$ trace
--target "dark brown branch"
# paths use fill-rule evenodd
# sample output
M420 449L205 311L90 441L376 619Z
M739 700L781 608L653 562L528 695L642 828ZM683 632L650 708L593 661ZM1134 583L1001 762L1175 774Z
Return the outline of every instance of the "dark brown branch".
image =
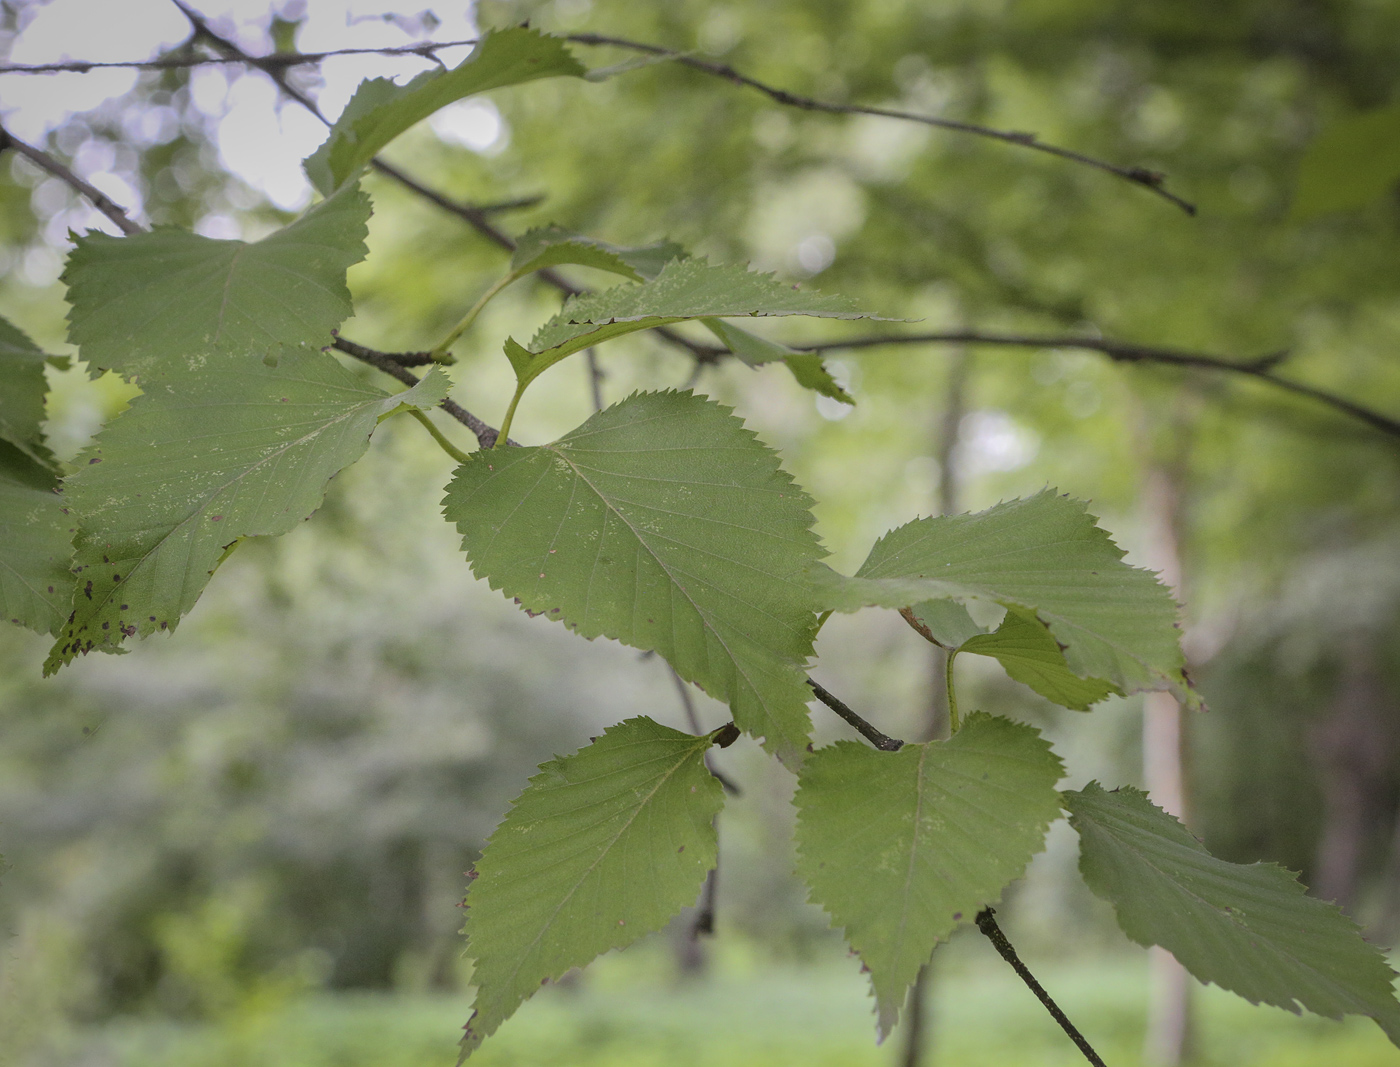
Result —
M862 105L837 104L795 94L766 84L741 73L730 66L650 44L596 34L575 34L565 36L570 42L593 46L613 46L657 56L664 56L679 64L760 92L782 105L805 110L834 114L862 114L912 122L938 128L992 139L1048 154L1095 168L1145 188L1194 216L1197 210L1196 206L1164 188L1165 174L1140 167L1126 167L1041 141L1033 133L1000 130L982 125L893 109Z
M334 337L331 347L380 370L411 388L421 380L400 361L401 354L379 352L343 338L333 331ZM500 432L448 398L439 405L445 412L471 430L476 437L482 450L493 448ZM507 444L516 444L508 439Z
M893 752L903 747L903 742L884 734L860 716L840 700L809 677L807 683L819 700L854 728L876 748L882 751Z
M71 61L43 64L0 64L0 74L42 74L67 72L86 73L95 69L113 68L147 70L182 69L205 65L246 63L242 57L170 56L153 60L139 61ZM371 48L349 48L313 53L275 53L259 58L259 64L265 68L287 69L296 66L317 64L328 58L351 55L415 55L425 58L434 58L438 50L477 44L478 38L460 41L426 42L420 44Z
M1288 356L1286 352L1271 353L1252 360L1234 360L1212 355L1165 348L1159 348L1089 337L1057 337L986 333L975 331L951 331L913 335L861 337L823 343L792 346L800 350L816 352L912 344L978 344L998 346L1040 348L1070 348L1097 352L1118 363L1132 364L1149 363L1200 369L1249 377L1325 405L1386 435L1400 438L1400 421L1323 389L1278 376L1273 369Z
M366 359L370 357L390 362L403 367L422 366L438 362L430 352L403 352L399 353L383 352L367 348L341 337L334 331L336 338L334 347L356 358Z
M0 151L11 148L45 171L60 179L89 200L93 206L114 223L127 237L144 231L143 227L131 219L121 207L104 194L47 153L16 138L0 126Z
M1106 1067L1104 1062L1026 967L994 919L994 910L988 906L978 914L975 921L979 929L992 943L1000 954L1012 967L1018 975L1094 1067Z

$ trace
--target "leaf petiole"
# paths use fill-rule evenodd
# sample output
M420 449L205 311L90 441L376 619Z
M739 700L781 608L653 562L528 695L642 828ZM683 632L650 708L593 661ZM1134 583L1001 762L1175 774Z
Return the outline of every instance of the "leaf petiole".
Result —
M954 673L954 664L960 649L950 649L947 654L945 673L947 700L949 714L950 734L956 734L960 728L960 719L955 690Z
M503 447L507 442L509 433L518 404L528 384L528 380L518 383L501 424L495 444L493 448Z
M432 422L428 415L420 409L412 407L406 407L407 412L426 428L428 432L445 452L459 464L468 462L470 456L452 444Z
M511 271L488 288L447 336L436 346L429 353L436 362L446 364L455 362L449 351L450 347L469 329L486 305L504 289L523 275L517 271Z

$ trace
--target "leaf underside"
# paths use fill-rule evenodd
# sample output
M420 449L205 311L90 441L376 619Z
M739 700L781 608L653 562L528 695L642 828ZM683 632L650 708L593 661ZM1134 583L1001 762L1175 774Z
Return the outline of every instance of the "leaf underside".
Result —
M119 238L94 232L78 239L63 276L69 288L69 337L90 364L145 378L157 373L186 373L216 366L219 358L266 351L275 344L327 345L332 331L353 311L345 271L365 257L370 199L355 187L347 187L291 224L256 243L217 240L170 228Z
M798 871L811 890L811 899L827 910L869 970L877 1004L879 1036L883 1039L894 1026L908 989L940 940L999 898L1002 888L1021 874L1043 843L1047 827L1059 816L1059 795L1054 788L1064 769L1035 728L975 712L953 738L882 752L854 742L841 742L813 753L803 765L797 796Z
M971 636L959 651L997 658L1010 677L1055 703L1073 710L1087 711L1094 704L1120 691L1114 685L1101 679L1080 677L1071 671L1055 638L1032 611L1012 606L995 633Z
M586 266L620 275L634 282L642 282L656 276L668 261L687 256L683 246L665 240L644 246L628 247L616 246L552 225L529 230L518 239L511 263L512 273L519 275L549 267L564 265Z
M703 763L712 738L687 735L641 717L618 724L574 755L545 762L493 835L477 865L467 898L465 932L478 990L462 1044L463 1060L546 981L662 927L682 908L695 902L707 872L716 864L717 844L713 821L723 804L723 791Z
M52 472L6 442L0 440L0 617L41 633L56 634L68 614L73 592L73 577L68 568L74 531L61 497L55 492L56 480Z
M855 401L832 377L820 356L814 353L797 351L777 342L758 336L717 318L703 319L703 324L745 365L755 367L771 362L783 362L797 382L804 387L841 402L854 405Z
M589 639L602 635L663 655L682 677L731 705L736 723L790 763L800 761L809 733L804 667L811 653L815 614L803 577L806 565L824 554L811 527L810 499L781 469L775 455L722 406L688 393L637 394L598 414L552 445L479 452L457 470L444 501L445 515L458 526L474 572L531 612L564 622Z
M363 81L332 128L327 140L303 163L308 176L317 189L327 196L358 175L377 153L403 132L448 104L480 92L554 76L583 76L587 71L570 53L564 41L521 26L488 33L468 58L451 71L427 71L401 86L384 77Z
M392 395L366 384L322 351L287 349L273 365L256 355L229 359L187 375L165 374L150 382L128 411L105 428L65 484L65 496L81 527L73 570L78 580L73 613L44 665L48 675L81 653L113 650L125 637L174 628L198 598L226 548L243 537L286 533L319 507L329 478L363 454L378 417L405 402L437 403L447 382L439 372L408 392Z
M824 608L851 612L865 606L902 607L935 598L979 598L1034 611L1060 645L1070 670L1080 678L1105 680L1124 693L1166 688L1191 709L1202 705L1186 679L1173 598L1153 574L1123 563L1123 553L1095 523L1082 503L1046 490L1032 497L1005 502L980 513L920 519L891 531L877 543L855 577L845 577L820 564L812 569L812 579Z
M1373 1017L1394 1044L1400 1045L1400 1005L1392 991L1393 974L1380 951L1363 940L1358 928L1334 905L1308 896L1294 874L1274 864L1237 865L1213 857L1176 819L1151 803L1144 793L1127 787L1109 793L1093 782L1082 791L1063 794L1081 841L1080 870L1092 891L1115 906L1120 926L1134 942L1165 947L1200 981L1215 983L1255 1003L1263 1002L1298 1012L1300 1007L1334 1019L1350 1012Z
M49 357L20 330L0 316L0 441L6 442L42 466L55 470L55 461L44 441L42 426L45 416L45 397L47 390L44 368Z

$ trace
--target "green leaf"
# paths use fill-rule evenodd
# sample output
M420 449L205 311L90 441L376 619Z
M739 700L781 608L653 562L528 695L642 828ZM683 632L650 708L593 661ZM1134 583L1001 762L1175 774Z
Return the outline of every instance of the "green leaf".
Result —
M93 365L143 377L154 372L197 370L208 365L210 356L262 352L279 343L322 345L329 342L331 331L352 313L351 297L345 282L347 268L365 258L370 199L353 186L312 208L298 220L257 243L211 239L180 230L165 229L119 238L93 232L78 239L64 275L71 304L69 338Z
M916 618L929 632L937 643L950 650L958 649L971 638L986 634L985 630L974 621L964 606L957 601L944 599L926 601L912 606L912 612Z
M468 894L465 927L477 993L462 1045L463 1060L546 981L663 926L682 908L695 902L707 872L716 865L717 845L713 821L723 804L723 791L704 765L704 755L716 736L693 737L640 717L618 724L574 755L545 762L493 835L477 865Z
M361 456L379 417L406 402L434 403L442 398L443 375L432 375L410 392L391 395L365 383L322 351L289 349L274 364L251 355L220 362L191 374L155 378L128 411L105 428L65 486L69 506L81 521L74 569L78 584L73 613L44 666L49 675L80 653L113 650L125 637L174 628L198 598L226 550L243 537L284 534L319 507L328 479Z
M981 598L1034 611L1062 648L1070 671L1082 678L1104 679L1126 693L1151 689L1168 689L1189 707L1198 709L1202 703L1185 678L1173 598L1153 574L1122 562L1123 553L1095 523L1084 504L1047 489L1033 497L1005 502L980 513L920 519L892 531L880 540L853 579L817 564L811 576L823 607L848 612L867 606L901 607L936 598Z
M7 442L41 465L54 469L56 461L44 443L42 424L45 418L45 397L47 390L44 367L49 358L19 329L0 316L0 441Z
M1254 1003L1264 1002L1298 1013L1300 1007L1334 1019L1350 1013L1372 1016L1394 1044L1400 1045L1400 1006L1391 990L1394 974L1380 951L1363 940L1358 927L1334 905L1307 896L1294 874L1274 864L1237 865L1215 858L1174 818L1151 803L1143 792L1126 787L1109 793L1093 782L1082 791L1063 794L1071 822L1081 836L1080 870L1092 891L1115 906L1120 926L1134 942L1165 947L1201 982L1214 982Z
M1384 195L1400 181L1400 103L1344 118L1329 127L1310 144L1301 162L1298 185L1291 211L1294 220L1304 220L1333 212L1361 208Z
M548 267L570 264L591 267L620 275L636 282L642 282L656 276L668 261L688 255L681 246L671 241L660 241L649 245L633 247L614 246L598 240L582 236L557 226L548 226L530 230L519 238L511 262L511 274L519 276Z
M1055 638L1033 612L1011 606L997 632L971 636L958 651L993 657L999 661L1010 677L1057 704L1074 710L1087 711L1091 705L1119 691L1114 685L1101 679L1079 677L1071 671Z
M854 400L830 374L821 358L816 354L799 352L786 346L750 333L720 319L706 318L701 321L739 359L751 368L770 362L783 361L800 385L847 404L854 404Z
M6 442L0 440L0 617L39 632L56 634L67 615L73 593L73 577L68 568L75 528L57 491L53 472Z
M882 1040L894 1026L909 987L939 941L998 899L1003 888L1020 875L1043 843L1048 826L1059 816L1059 795L1054 788L1063 773L1062 763L1034 728L978 712L950 740L908 745L891 754L853 742L839 742L807 757L796 793L798 868L815 901L830 914L870 972L878 1010L878 1030Z
M688 393L637 394L607 409L551 445L480 452L459 468L444 499L445 514L459 529L474 572L529 611L563 621L589 639L605 635L637 648L659 651L682 676L731 706L736 723L792 764L801 760L809 733L804 669L812 648L815 613L804 579L804 568L824 554L811 528L810 499L779 466L776 456L726 408Z
M691 319L796 315L848 319L877 317L861 311L848 298L807 291L778 281L773 275L751 272L740 266L711 266L702 258L671 259L653 280L637 285L624 284L601 292L571 297L558 314L543 325L529 344L529 356L516 369L524 384L566 356L617 336ZM522 352L527 351L512 340L506 343Z
M363 81L332 128L329 137L304 163L307 175L317 189L327 196L357 176L378 152L406 130L447 105L479 92L555 76L584 77L586 70L570 53L564 41L521 26L487 34L468 58L451 71L427 71L401 86L382 78Z

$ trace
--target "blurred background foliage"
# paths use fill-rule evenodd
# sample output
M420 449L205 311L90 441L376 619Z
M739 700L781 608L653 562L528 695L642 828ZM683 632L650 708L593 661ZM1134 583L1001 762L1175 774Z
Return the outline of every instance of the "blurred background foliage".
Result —
M1376 0L1177 0L770 0L762 5L693 0L479 0L475 23L612 34L694 52L795 92L991 124L1169 175L1169 187L1201 207L1195 218L1108 174L990 141L870 117L811 114L674 64L653 65L598 84L538 82L410 132L386 154L431 185L469 202L541 198L494 219L512 234L550 221L621 244L671 237L700 253L848 294L919 329L1090 335L1248 359L1282 351L1279 373L1400 414L1400 200L1393 189L1345 210L1305 212L1295 203L1300 163L1323 130L1399 100L1400 6ZM178 634L39 680L44 640L14 629L0 633L0 1063L445 1063L466 1002L457 930L464 871L532 767L628 714L686 723L665 665L526 617L473 580L436 509L449 462L417 428L390 423L308 524L281 540L243 546ZM1390 945L1400 925L1400 443L1314 404L1239 378L1110 361L1070 349L893 346L840 353L830 364L859 402L815 401L776 367L706 366L646 335L601 350L604 398L689 383L739 410L817 499L818 528L840 567L854 567L885 529L953 500L962 511L1051 485L1088 500L1134 561L1162 569L1164 530L1180 558L1187 652L1212 710L1188 723L1189 824L1221 856L1282 861ZM887 1062L869 1043L860 978L790 875L791 779L744 742L720 757L745 791L724 816L716 984L696 985L706 957L678 932L544 996L482 1053L505 1063ZM266 188L231 164L219 133L232 96L266 77L231 66L141 73L129 90L51 125L43 146L88 178L107 177L147 221L253 240L293 216L301 192ZM429 348L503 267L503 254L453 217L372 175L371 257L350 275L358 312L345 335L388 350ZM1135 1062L1142 1023L1140 963L1074 877L1075 841L1060 826L1005 910L1013 937L1081 1000L1117 1063ZM70 192L11 153L0 158L0 311L55 353L66 352L60 272L69 228L95 224ZM869 611L825 627L817 676L894 735L917 735L934 707L929 656L899 620ZM1021 1019L972 943L954 941L935 991L933 1056L943 1063L1075 1062L1046 1020ZM1085 716L1051 707L992 669L966 668L967 704L1036 722L1066 755L1073 781L1141 782L1141 702L1114 699ZM1204 1063L1394 1062L1372 1030L1304 1022L1207 998ZM559 302L553 290L525 285L494 302L460 350L456 398L496 422L510 390L500 339L527 336ZM50 444L69 461L135 389L76 369L51 372ZM586 368L571 362L541 379L516 423L523 440L552 438L592 411ZM205 5L252 52L297 44L306 3ZM2 0L0 53L16 54L48 4ZM438 25L415 4L375 23L384 45L418 41ZM765 331L793 344L869 332L869 325L808 321ZM2 76L0 112L17 100L19 75ZM591 66L627 58L609 49L579 48ZM845 730L817 709L818 742ZM697 697L707 728L723 711ZM315 95L316 67L292 75Z

